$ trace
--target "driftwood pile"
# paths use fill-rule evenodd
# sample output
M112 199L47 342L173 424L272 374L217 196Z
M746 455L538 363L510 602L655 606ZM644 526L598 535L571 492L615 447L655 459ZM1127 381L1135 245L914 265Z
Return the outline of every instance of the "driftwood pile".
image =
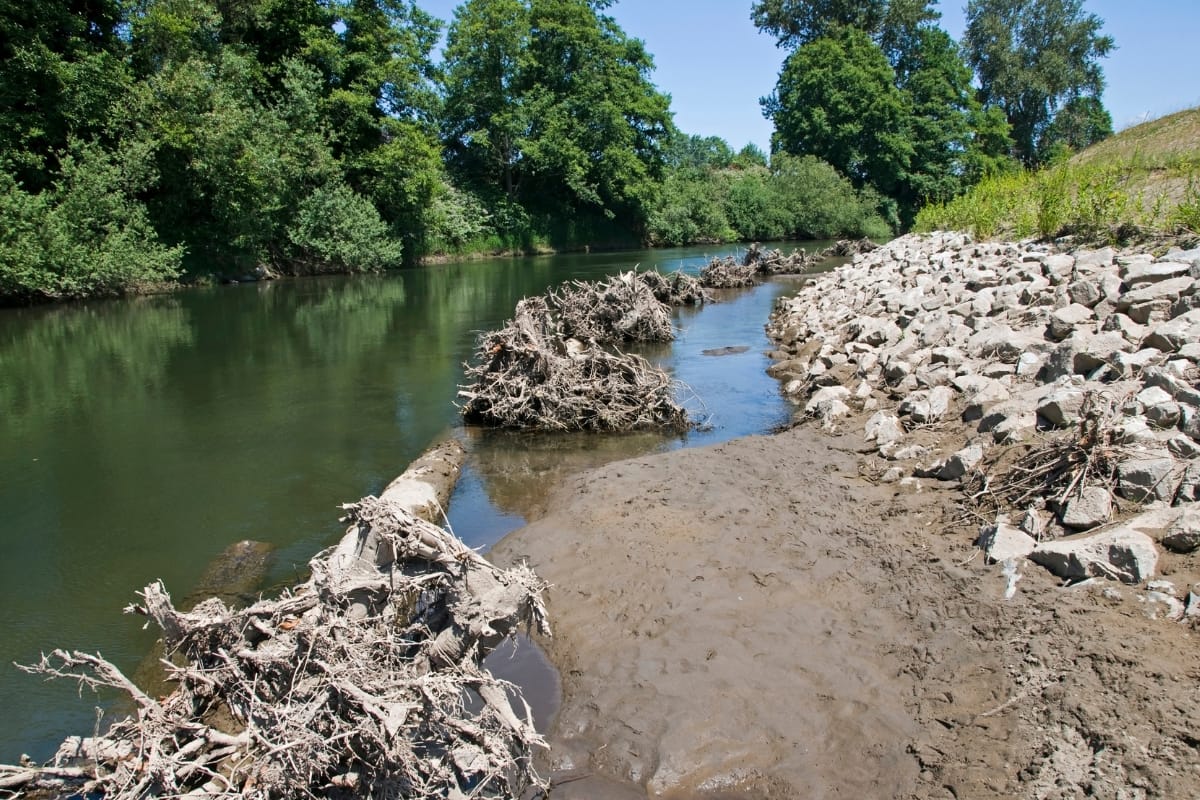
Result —
M619 344L627 342L666 342L674 339L670 308L657 298L652 288L635 273L626 272L603 281L574 281L566 283L548 295L549 305L556 309L563 335L585 342L593 341L599 344Z
M159 626L172 660L165 663L178 688L166 698L149 697L102 657L58 650L27 671L79 681L81 687L115 687L133 700L137 713L98 736L68 739L49 766L0 766L0 795L36 791L54 796L254 798L327 797L520 797L526 790L549 788L532 767L533 750L545 746L528 713L514 714L507 686L480 667L484 655L520 625L534 625L548 633L541 595L544 586L529 569L498 570L441 528L414 516L397 502L369 497L346 507L350 527L340 544L312 560L312 579L284 595L234 612L214 597L187 613L176 610L161 583L152 583L126 611L147 616Z
M855 240L842 240L820 251L807 252L797 248L787 255L778 249L764 250L756 243L751 245L740 263L731 257L715 258L701 271L700 281L704 286L715 289L747 287L753 285L763 276L791 274L803 274L829 258L846 257L861 253L869 253L879 246L867 239Z
M514 318L499 330L482 335L474 362L465 368L469 384L460 389L461 413L467 423L494 427L557 431L623 432L642 429L659 429L683 432L691 426L686 410L674 400L679 386L667 373L639 356L605 349L595 340L584 341L565 335L561 307L551 307L556 296L528 298L518 303Z

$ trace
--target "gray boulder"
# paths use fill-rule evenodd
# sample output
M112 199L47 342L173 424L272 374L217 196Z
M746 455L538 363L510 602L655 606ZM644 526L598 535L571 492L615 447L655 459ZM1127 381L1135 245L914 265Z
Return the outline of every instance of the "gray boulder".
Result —
M1056 310L1051 314L1047 327L1047 336L1056 342L1069 337L1077 328L1095 320L1095 315L1088 306L1076 303L1072 304Z
M905 432L898 418L894 415L883 411L879 411L869 418L865 426L865 441L874 442L881 447L894 443L902 439Z
M1061 520L1064 526L1076 530L1088 530L1099 526L1108 522L1112 514L1112 499L1108 488L1097 486L1085 487L1078 495L1067 501Z
M984 453L983 447L977 445L969 445L950 456L940 467L936 475L938 479L947 481L954 480L960 480L970 473L982 460Z
M1057 388L1037 405L1036 413L1052 425L1056 427L1065 427L1075 424L1079 421L1080 413L1085 400L1086 394L1084 390L1078 386L1068 385Z
M922 424L935 422L947 414L954 394L953 390L947 386L937 386L928 390L920 390L912 393L901 403L900 410L902 414L908 415L917 423Z
M1174 352L1179 350L1185 345L1191 342L1200 341L1200 309L1193 309L1167 322L1157 325L1144 340L1144 346L1153 347L1165 352Z
M983 550L987 559L992 562L1001 562L1009 559L1026 557L1035 550L1038 542L1022 531L1001 520L997 520L994 525L982 527L975 545Z
M1151 424L1160 428L1174 428L1180 418L1180 407L1168 392L1157 386L1148 386L1136 395L1135 399L1142 407L1142 413Z
M1068 297L1072 303L1082 305L1088 308L1092 308L1103 299L1104 295L1099 285L1093 280L1078 280L1067 287Z
M1200 509L1190 508L1183 512L1167 530L1161 541L1164 547L1177 553L1190 553L1200 548Z
M1154 283L1169 279L1189 276L1191 265L1180 261L1165 261L1135 260L1122 267L1121 274L1122 278L1129 287L1135 288L1145 284Z
M1159 455L1147 454L1128 459L1120 463L1117 468L1117 493L1126 499L1136 502L1146 502L1154 499L1170 501L1176 488L1172 476L1176 466L1174 459L1167 454Z
M1070 537L1039 544L1029 556L1034 562L1045 567L1058 576L1067 580L1082 580L1092 577L1105 577L1132 584L1141 583L1154 575L1158 557L1158 552L1153 540L1145 534L1126 527L1094 534Z

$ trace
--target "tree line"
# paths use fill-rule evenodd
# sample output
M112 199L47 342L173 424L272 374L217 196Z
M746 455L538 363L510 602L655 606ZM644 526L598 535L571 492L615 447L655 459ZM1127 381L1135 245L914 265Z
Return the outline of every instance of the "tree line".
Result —
M790 53L763 111L776 123L771 154L676 130L668 97L652 82L653 57L605 12L614 0L466 0L446 24L404 0L0 0L0 297L20 301L120 293L183 277L377 270L414 262L429 254L851 235L885 236L908 223L921 203L953 196L978 179L1015 163L1036 164L1110 132L1097 60L1113 46L1078 0L971 0L963 49L938 27L932 5L921 0L766 0L752 4L752 19ZM444 31L446 45L439 61L433 55Z

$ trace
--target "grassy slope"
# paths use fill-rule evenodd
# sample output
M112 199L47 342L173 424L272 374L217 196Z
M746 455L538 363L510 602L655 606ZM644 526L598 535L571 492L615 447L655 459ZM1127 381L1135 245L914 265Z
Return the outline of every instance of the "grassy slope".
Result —
M1133 127L1072 157L1069 161L1034 172L1024 172L987 179L968 193L945 204L929 206L917 216L917 230L963 229L982 237L1052 238L1071 234L1083 239L1115 242L1200 232L1200 109L1191 109Z

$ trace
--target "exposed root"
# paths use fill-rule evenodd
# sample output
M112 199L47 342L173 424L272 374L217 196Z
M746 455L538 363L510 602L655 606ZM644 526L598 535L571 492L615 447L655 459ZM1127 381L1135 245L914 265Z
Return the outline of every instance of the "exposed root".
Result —
M543 792L549 787L532 766L533 750L544 745L527 710L515 714L505 692L512 688L480 667L484 655L520 625L535 625L549 633L540 594L545 586L527 568L499 571L448 533L388 501L369 497L346 507L350 526L342 543L311 561L312 578L294 591L235 612L214 598L185 613L176 610L161 583L151 584L127 611L147 616L161 626L166 646L184 665L166 662L178 689L164 699L149 698L101 656L57 650L26 671L78 681L83 687L115 687L134 700L137 715L119 722L101 736L68 739L49 766L0 766L0 792L46 791L55 796L256 798L327 797L519 797L530 788Z
M757 264L739 264L733 257L713 258L700 274L700 281L705 287L721 289L726 288L740 288L752 286L757 282Z
M461 411L467 423L497 427L557 431L619 432L646 429L685 431L691 426L685 409L674 400L681 386L664 371L635 355L608 352L593 341L585 342L564 337L561 326L545 298L535 297L519 302L514 319L503 328L483 335L474 363L465 370L470 383L460 389Z
M603 344L619 344L627 342L667 342L675 339L670 308L657 297L654 289L635 272L625 272L601 282L573 281L564 284L548 295L549 305L556 310L565 336Z

